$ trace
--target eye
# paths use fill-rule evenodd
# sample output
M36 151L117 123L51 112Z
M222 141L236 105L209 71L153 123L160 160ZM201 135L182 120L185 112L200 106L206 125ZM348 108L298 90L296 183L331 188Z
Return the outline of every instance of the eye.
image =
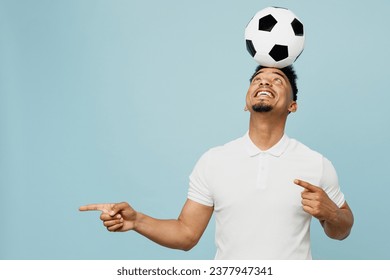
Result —
M283 80L281 78L277 77L275 78L273 79L275 80L273 80L275 84L282 84L283 82Z
M252 83L257 83L261 80L260 79L259 77L255 77L252 81Z

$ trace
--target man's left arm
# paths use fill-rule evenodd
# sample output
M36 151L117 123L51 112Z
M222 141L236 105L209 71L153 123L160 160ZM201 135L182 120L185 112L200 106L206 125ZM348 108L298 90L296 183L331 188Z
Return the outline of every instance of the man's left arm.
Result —
M325 233L331 238L341 240L345 239L350 233L354 220L352 212L346 201L339 208L329 197L325 191L321 188L304 181L297 179L293 182L305 189L301 192L303 210L319 220L324 229Z

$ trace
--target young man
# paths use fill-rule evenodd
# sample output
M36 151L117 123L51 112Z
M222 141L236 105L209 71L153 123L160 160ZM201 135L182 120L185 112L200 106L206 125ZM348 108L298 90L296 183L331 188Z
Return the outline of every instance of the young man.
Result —
M337 175L329 160L295 140L287 137L284 132L288 115L297 110L297 97L296 76L292 66L281 69L263 67L259 66L252 77L246 97L245 110L250 112L249 131L245 136L221 146L211 149L200 158L191 175L188 197L178 218L170 220L156 219L136 211L128 203L108 204L92 204L80 207L81 211L102 210L100 218L109 231L123 231L134 230L161 245L177 249L188 250L195 246L201 237L213 213L216 220L216 240L217 250L216 259L311 259L310 240L310 224L311 216L317 218L330 238L342 240L348 236L353 224L353 215L339 188Z

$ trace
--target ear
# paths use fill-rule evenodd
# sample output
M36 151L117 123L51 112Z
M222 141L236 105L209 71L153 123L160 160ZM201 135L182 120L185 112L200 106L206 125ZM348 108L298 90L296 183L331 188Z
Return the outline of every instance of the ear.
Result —
M290 105L288 109L288 110L291 114L292 111L293 113L297 111L298 107L298 106L297 102L293 101Z

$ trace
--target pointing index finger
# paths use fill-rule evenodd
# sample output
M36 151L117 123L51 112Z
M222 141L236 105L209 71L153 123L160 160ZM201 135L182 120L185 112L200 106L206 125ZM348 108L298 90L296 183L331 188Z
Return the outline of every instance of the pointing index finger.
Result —
M79 211L102 211L103 213L107 213L109 212L111 207L110 206L109 204L89 204L87 205L81 206L79 209Z
M305 181L297 179L295 179L294 182L295 184L300 186L309 191L310 191L314 192L318 190L318 187L315 186Z

